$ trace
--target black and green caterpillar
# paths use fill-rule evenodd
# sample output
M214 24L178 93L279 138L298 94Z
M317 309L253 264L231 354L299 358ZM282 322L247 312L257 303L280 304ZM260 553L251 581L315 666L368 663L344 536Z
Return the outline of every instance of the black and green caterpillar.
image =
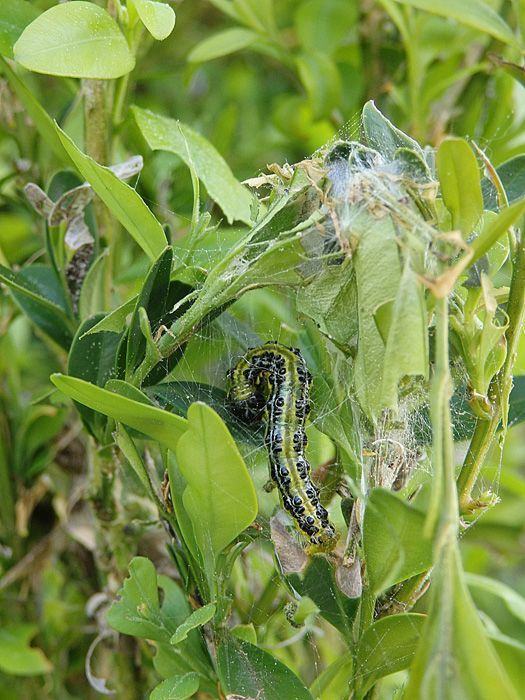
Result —
M308 552L333 550L339 536L329 521L327 511L320 502L319 493L310 476L310 466L305 456L306 438L305 421L310 409L309 392L311 376L299 349L285 347L275 342L270 342L261 347L249 349L228 374L229 384L228 398L232 411L244 422L251 422L267 419L265 441L269 456L271 480L277 485L283 506L293 518L299 530L309 538Z

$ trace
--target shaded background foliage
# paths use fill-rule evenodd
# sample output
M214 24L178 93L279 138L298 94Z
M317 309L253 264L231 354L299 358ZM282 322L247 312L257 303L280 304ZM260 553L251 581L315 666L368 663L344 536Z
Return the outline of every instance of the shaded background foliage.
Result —
M503 45L497 27L484 25L478 17L449 18L449 3L435 2L435 13L404 11L404 3L336 0L289 0L238 3L235 12L229 2L173 2L178 17L175 32L162 43L147 39L127 88L136 105L182 120L210 139L240 180L255 176L270 163L299 162L341 132L352 137L358 128L362 106L371 97L393 123L422 142L436 147L447 133L470 138L486 151L495 167L517 155L507 177L523 193L525 134L525 101L521 70L504 65L502 59L516 60L516 51ZM15 637L0 632L0 672L12 673L9 652L21 647L29 679L2 674L0 697L96 697L85 678L84 659L97 630L94 595L102 587L93 563L93 536L81 504L86 455L80 424L55 396L43 405L37 401L50 390L49 374L64 369L63 360L6 295L2 295L0 325L0 462L13 479L1 486L15 496L0 502L14 535L0 553L2 567L0 617L16 624ZM47 183L57 164L4 79L0 81L0 262L19 267L42 254L43 230L21 191L27 182ZM467 572L495 577L525 595L523 576L524 497L525 489L523 427L511 429L502 458L496 451L482 475L483 481L498 492L501 500L462 537L461 550ZM136 187L161 221L169 222L175 239L186 234L192 217L193 193L190 173L178 156L149 151L130 113L124 108L115 115L112 162L122 161L131 153L143 153L147 160ZM237 348L243 323L279 329L288 309L279 294L264 291L256 301L237 303L233 330L221 325L193 343L189 371L195 380L209 381L223 352ZM74 80L26 74L33 93L78 145L83 146L84 114ZM137 548L170 570L157 539L143 526L150 514L137 497L125 502L129 520L113 550L122 572ZM523 612L473 584L472 590L477 605L502 633L525 643ZM115 282L125 298L137 289L148 266L145 258L130 240L122 238L115 262ZM486 2L503 17L519 39L525 26L522 2ZM149 688L154 674L146 653L144 665L126 685ZM305 669L301 653L289 650L282 655L289 664ZM521 344L516 374L525 374L525 345ZM203 192L202 204L216 217L221 215ZM330 631L318 648L330 658ZM252 566L266 577L268 567L253 556ZM35 634L41 651L27 651L27 643ZM523 419L518 399L510 419ZM100 662L102 676L114 662L109 658ZM55 3L33 2L42 11Z

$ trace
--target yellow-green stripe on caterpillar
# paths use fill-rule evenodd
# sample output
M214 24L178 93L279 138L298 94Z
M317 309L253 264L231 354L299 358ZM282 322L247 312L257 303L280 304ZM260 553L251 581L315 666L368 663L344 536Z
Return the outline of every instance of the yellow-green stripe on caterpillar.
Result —
M305 431L305 420L309 410L309 389L311 377L299 349L285 347L275 342L268 342L262 347L249 349L228 374L229 385L228 398L231 409L242 421L251 422L266 419L267 423L265 441L269 456L271 480L277 485L283 506L293 518L299 530L309 538L307 551L312 552L333 550L339 536L329 521L327 511L320 503L318 490L311 480L309 463L305 457L307 438Z

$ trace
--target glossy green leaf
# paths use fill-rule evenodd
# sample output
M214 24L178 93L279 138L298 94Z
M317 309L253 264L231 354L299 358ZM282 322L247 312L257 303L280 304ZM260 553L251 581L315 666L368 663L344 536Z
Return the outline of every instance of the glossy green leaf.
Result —
M380 488L376 488L371 491L366 507L363 525L363 543L369 584L373 592L378 594L392 585L409 578L430 568L432 561L432 542L423 536L425 514L416 509L391 492Z
M189 632L192 630L202 626L210 621L216 613L216 604L210 603L193 611L189 617L179 626L169 641L173 645L179 644L187 638Z
M509 204L513 204L516 201L525 197L525 155L519 155L506 161L496 168L496 171L504 190ZM486 177L482 179L482 187L485 209L490 209L494 211L499 210L498 199L496 189L489 179Z
M52 374L51 380L59 390L74 400L86 406L128 426L159 442L170 449L174 450L180 437L186 429L188 423L184 418L106 390L80 379L60 374Z
M449 137L442 142L437 152L436 159L436 164L440 182L442 196L445 204L452 217L452 228L460 230L465 238L469 236L483 215L483 198L481 190L480 173L477 160L472 149L464 139Z
M193 403L188 410L188 429L178 442L176 452L179 468L187 483L183 496L184 506L191 519L200 551L206 560L217 555L238 535L253 522L257 514L257 499L251 478L235 443L224 423L215 411L203 403Z
M174 29L176 18L173 8L164 2L158 2L155 0L132 0L134 6L142 22L151 35L156 39L161 41L167 38Z
M321 615L346 637L351 635L352 624L359 606L359 598L350 598L343 593L336 582L333 569L327 560L322 557L314 557L303 575L292 574L289 578L294 588L302 595L311 598L317 606Z
M55 124L56 130L60 140L75 166L114 215L151 259L157 258L165 248L167 242L162 226L135 190L117 177L111 170L96 163L93 159L81 152L71 139Z
M0 670L9 675L30 676L48 673L53 669L52 665L41 650L30 646L30 641L38 631L36 626L29 624L4 624L0 630Z
M152 483L150 475L131 437L122 424L118 424L115 435L115 439L118 446L131 467L143 485L145 492L149 497L159 508L162 512L162 505Z
M228 635L220 645L218 649L218 666L222 686L228 693L245 697L258 697L265 700L282 700L288 698L295 700L312 700L312 696L299 679L289 668L276 659L273 655L247 642Z
M499 239L508 232L509 228L517 223L525 213L525 197L502 209L495 218L491 218L482 228L480 232L470 245L473 254L470 260L471 265L485 255Z
M358 643L356 662L356 676L358 680L359 697L363 696L374 684L378 679L409 667L415 654L417 646L420 640L425 619L424 615L412 613L391 615L376 621L367 628Z
M68 359L68 374L73 377L77 377L98 386L103 387L108 379L112 376L118 344L120 337L114 333L100 333L96 335L85 335L89 329L102 319L102 315L95 315L87 320L80 326L72 343ZM106 418L81 403L77 403L77 408L87 429L101 441L106 423Z
M196 63L203 62L234 53L250 46L256 42L260 37L257 33L251 30L239 27L235 27L217 33L203 40L193 47L188 56L188 61Z
M157 331L161 319L167 311L166 307L170 283L170 277L173 260L173 251L172 247L167 247L155 261L151 267L143 283L130 323L127 345L126 360L126 373L132 373L144 357L146 342L140 327L140 309L145 309L153 334Z
M197 673L188 673L183 675L178 675L168 678L155 687L149 696L149 700L183 700L194 696L199 687L199 677Z
M27 25L31 23L39 14L38 10L29 2L25 0L2 0L0 7L0 53L11 58L13 46Z
M402 4L407 5L460 22L490 35L510 45L517 46L517 40L512 31L496 10L482 0L462 0L458 2L454 0L396 0Z
M68 302L63 288L54 270L50 267L38 264L34 264L14 274L10 269L0 265L0 282L9 287L16 302L33 323L64 349L69 349L73 336L75 324L69 314Z
M143 136L152 150L163 150L176 154L190 167L194 169L197 176L203 183L210 197L219 204L229 223L235 220L251 223L251 207L253 200L248 190L236 180L228 165L214 147L200 134L185 124L133 106L132 111Z
M133 69L135 62L127 43L116 23L105 10L92 3L79 0L73 2L55 5L37 17L31 24L27 26L14 46L14 55L16 60L27 69L37 72L53 75L83 78L113 79L129 73Z
M510 614L518 618L521 622L525 623L525 598L509 586L497 580L481 575L470 573L465 573L465 580L475 600L476 600L476 593L485 594L499 598L504 604Z
M459 698L470 698L478 700L493 700L499 698L517 700L519 696L513 687L496 652L487 635L464 582L461 567L457 543L453 534L442 545L433 571L432 596L428 617L422 631L421 641L417 650L404 696L404 700L420 700L421 696L445 700L455 700Z

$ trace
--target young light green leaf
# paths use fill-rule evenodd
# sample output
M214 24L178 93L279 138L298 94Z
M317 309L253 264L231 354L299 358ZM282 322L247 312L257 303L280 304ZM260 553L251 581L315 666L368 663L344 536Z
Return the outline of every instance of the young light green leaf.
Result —
M30 641L38 631L36 626L28 624L4 624L0 630L0 670L9 675L30 676L48 673L53 669L52 665L41 650L30 646Z
M521 596L518 592L500 581L481 575L470 573L465 573L465 579L471 593L476 601L476 594L487 594L492 597L497 597L504 603L509 613L525 623L525 598Z
M177 443L176 454L179 468L187 483L183 496L184 506L191 519L199 548L205 559L214 558L238 535L253 522L257 514L257 498L249 473L234 441L225 424L215 411L203 403L194 403L189 407L187 430Z
M54 125L61 142L77 169L90 184L102 200L119 221L151 259L157 258L166 247L167 241L161 225L136 191L120 179L108 168L102 166L81 151L67 135L58 126Z
M96 324L86 332L86 335L94 334L107 331L119 333L123 330L126 318L135 308L138 296L138 295L131 297L131 298L106 315Z
M448 532L446 540L442 543L434 569L432 588L432 597L428 618L423 628L421 638L411 670L404 696L404 700L418 700L423 697L446 699L471 698L478 700L493 700L499 698L518 700L518 695L511 682L487 635L469 594L463 578L457 542L453 532Z
M472 149L464 139L449 137L442 142L437 152L436 162L443 200L452 217L452 228L460 230L465 238L469 236L483 215L483 199L480 180L480 173L476 157Z
M169 641L172 645L176 645L185 640L191 630L198 628L209 622L215 614L216 610L216 606L214 603L210 603L193 611L189 617L179 626Z
M59 390L74 400L138 431L159 442L170 449L174 450L180 437L185 431L187 427L187 421L181 417L154 407L128 398L101 388L80 379L60 374L52 374L51 380Z
M122 424L118 424L115 436L116 442L123 454L144 487L146 493L157 506L161 512L164 510L153 485L149 474L137 449L132 439L127 431Z
M284 698L296 700L313 700L312 696L299 679L289 668L279 661L271 654L247 642L228 635L219 646L217 658L222 687L230 694L254 698L258 695L266 700L280 700Z
M238 220L247 223L251 222L251 206L253 199L248 190L237 181L226 162L213 146L200 134L185 124L133 106L132 110L138 126L150 148L154 150L163 150L176 154L189 166L193 168L197 176L203 183L211 198L219 204L229 223Z
M406 376L419 376L427 378L428 372L428 321L423 289L422 285L407 260L400 283L396 298L393 304L387 339L384 359L382 400L384 408L397 408L398 400L398 386L401 379Z
M191 672L183 675L176 675L166 679L153 689L148 700L183 700L194 696L199 687L199 677L197 673Z
M363 525L363 544L370 588L375 593L379 593L396 583L409 578L430 568L432 561L432 542L423 536L425 514L417 510L389 491L380 488L376 488L371 491L366 507ZM418 537L413 536L417 531Z
M362 112L362 119L363 129L368 145L382 153L389 159L394 158L396 151L400 148L406 148L420 154L421 149L418 143L395 126L379 111L374 102L370 100L364 106Z
M358 301L359 341L355 369L356 392L362 408L373 421L379 414L383 407L382 385L385 350L385 344L374 318L377 310L385 304L394 300L397 294L401 277L401 265L399 259L399 250L396 241L396 230L390 217L386 217L371 224L367 218L360 228L361 234L354 258L355 262Z
M260 38L257 33L251 30L239 27L235 27L217 33L212 36L205 39L194 46L188 56L188 61L195 63L208 61L220 57L231 54L248 47L255 43Z
M175 25L176 18L174 10L164 2L158 2L154 0L132 0L138 14L142 22L151 35L157 40L161 41L167 38L171 33Z
M27 25L31 23L39 14L38 9L25 0L2 0L0 7L0 53L12 59L12 52L13 46Z
M81 78L104 79L113 79L129 73L135 65L134 58L124 37L116 23L106 11L93 3L79 1L55 5L37 17L32 23L27 26L14 46L14 55L16 60L27 69L44 74Z
M517 693L521 695L525 682L525 645L518 641L505 635L495 634L489 634L490 640L496 651L501 662L502 663L509 678L512 682Z
M85 320L89 317L104 311L107 308L105 304L104 285L106 266L108 263L108 249L105 249L91 265L83 281L79 299L78 309L81 320Z
M425 618L424 614L406 613L397 615L391 615L378 620L368 627L359 641L356 659L356 676L359 687L359 697L364 695L378 679L409 667L415 654L417 646L420 640Z
M401 4L408 5L450 19L454 19L468 26L475 28L496 38L509 45L517 46L517 39L510 28L502 18L495 10L482 0L462 0L458 2L454 0L397 0Z

